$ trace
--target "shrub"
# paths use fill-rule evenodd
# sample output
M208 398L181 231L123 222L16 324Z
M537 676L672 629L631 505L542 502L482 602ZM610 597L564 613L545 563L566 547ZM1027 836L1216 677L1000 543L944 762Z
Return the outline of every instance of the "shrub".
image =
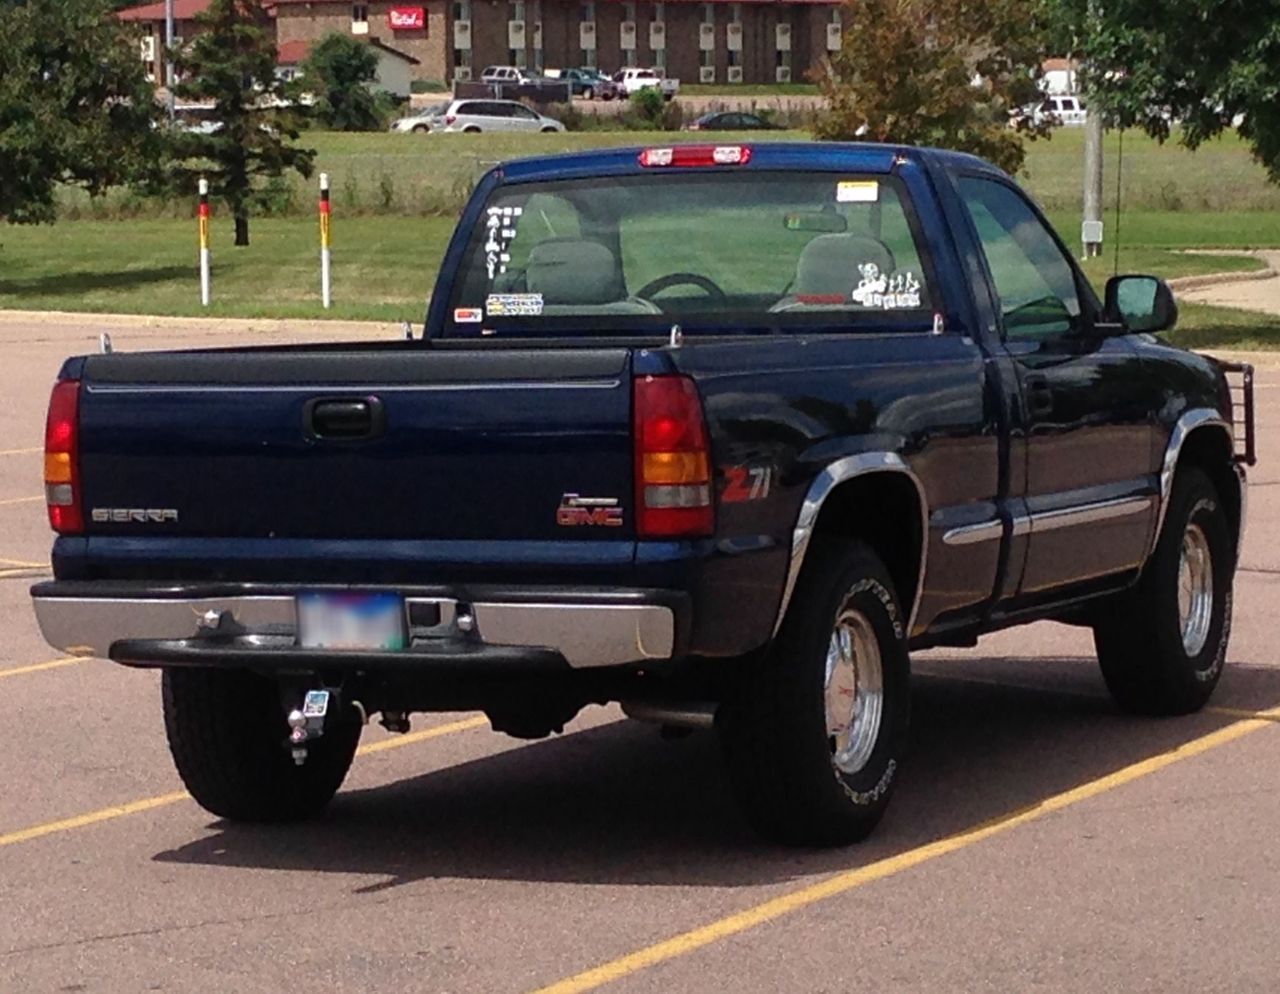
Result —
M660 123L662 131L678 131L682 128L684 121L684 115L683 110L678 101L673 100L664 104Z
M665 106L665 101L659 89L655 87L645 87L632 94L629 100L629 113L638 121L651 128L658 127L661 123Z

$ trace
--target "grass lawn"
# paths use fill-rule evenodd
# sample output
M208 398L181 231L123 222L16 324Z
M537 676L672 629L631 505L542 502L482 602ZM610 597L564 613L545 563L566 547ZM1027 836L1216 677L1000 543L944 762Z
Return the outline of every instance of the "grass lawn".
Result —
M588 132L557 135L430 135L309 133L303 141L317 149L317 170L331 174L334 205L334 308L320 309L313 181L292 180L276 205L280 216L253 219L251 247L233 249L230 224L215 207L213 305L206 313L199 306L192 204L157 205L118 190L97 203L69 194L63 203L70 219L42 227L0 226L0 307L259 317L420 318L458 208L476 178L491 164L514 157L595 147L705 140L705 136L632 132ZM1124 138L1120 270L1153 272L1168 277L1255 268L1258 261L1238 256L1185 255L1174 249L1280 247L1280 194L1233 135L1192 153L1130 134ZM1043 205L1070 246L1078 240L1082 130L1062 128L1050 140L1031 143L1022 181ZM1215 336L1231 342L1280 340L1280 324L1247 313L1188 306L1182 334L1201 344ZM1086 266L1091 277L1101 283L1113 269L1115 170L1118 136L1108 136L1107 252ZM716 137L725 141L804 138L798 131Z

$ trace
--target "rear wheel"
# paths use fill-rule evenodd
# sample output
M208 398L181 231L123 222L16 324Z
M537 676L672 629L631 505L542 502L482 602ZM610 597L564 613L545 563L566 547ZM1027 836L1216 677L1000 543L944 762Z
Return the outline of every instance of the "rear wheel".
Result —
M594 99L594 90L590 87L585 87L581 94L584 99L589 101Z
M464 128L463 131L465 133L469 133L473 134L480 133L481 129L476 126L472 125Z
M1160 538L1137 586L1111 603L1094 626L1095 643L1102 672L1112 696L1123 709L1136 713L1166 715L1191 713L1206 705L1222 673L1230 631L1234 553L1227 515L1214 485L1204 472L1193 466L1178 471Z
M905 746L909 714L909 664L903 620L889 575L877 556L864 544L833 541L811 553L782 627L769 652L753 663L738 691L721 708L717 721L733 785L751 823L768 838L799 845L840 845L863 839L879 821L887 806Z
M289 729L276 683L246 671L191 668L165 669L162 682L163 707L169 747L180 776L197 803L213 814L233 820L260 822L298 821L319 814L338 790L351 764L362 728L358 722L335 723L323 736L309 743L307 761L301 766L294 764L288 744Z
M429 133L429 127L425 125L417 125L411 129L413 133L424 134Z
M541 129L542 133L547 134L554 133L558 130L555 128L550 126L546 126Z

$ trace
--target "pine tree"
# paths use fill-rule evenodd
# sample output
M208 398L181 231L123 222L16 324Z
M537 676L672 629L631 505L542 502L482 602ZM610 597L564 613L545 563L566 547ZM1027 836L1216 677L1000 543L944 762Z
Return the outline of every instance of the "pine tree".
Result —
M303 66L302 87L315 97L314 114L326 129L343 131L367 131L380 129L381 119L378 98L371 88L376 79L378 64L377 54L369 45L338 33L329 33L312 47Z
M265 193L255 180L279 177L291 169L306 177L311 175L315 151L295 146L306 115L293 99L292 88L276 76L276 47L269 17L260 0L212 0L205 12L197 17L197 35L174 54L174 65L180 81L175 87L176 96L189 100L214 103L216 125L208 131L179 132L173 139L178 164L170 171L170 184L190 196L200 176L208 177L211 194L224 200L234 218L235 246L249 245L249 211L262 203Z

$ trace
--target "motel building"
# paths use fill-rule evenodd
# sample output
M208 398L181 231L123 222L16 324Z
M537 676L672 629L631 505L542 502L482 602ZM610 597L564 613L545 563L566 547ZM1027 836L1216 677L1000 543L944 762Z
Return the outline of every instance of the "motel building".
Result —
M541 0L444 0L350 3L333 0L272 0L266 5L274 20L278 46L294 60L306 45L333 31L374 42L380 50L406 56L406 70L412 79L446 83L474 79L489 65L515 65L537 72L547 68L596 67L611 72L626 66L654 67L686 83L722 84L807 82L809 72L841 44L840 4L831 0ZM164 0L121 10L118 16L140 28L140 54L157 81L164 80ZM175 0L175 36L180 42L195 30L194 16L206 7L209 0Z

